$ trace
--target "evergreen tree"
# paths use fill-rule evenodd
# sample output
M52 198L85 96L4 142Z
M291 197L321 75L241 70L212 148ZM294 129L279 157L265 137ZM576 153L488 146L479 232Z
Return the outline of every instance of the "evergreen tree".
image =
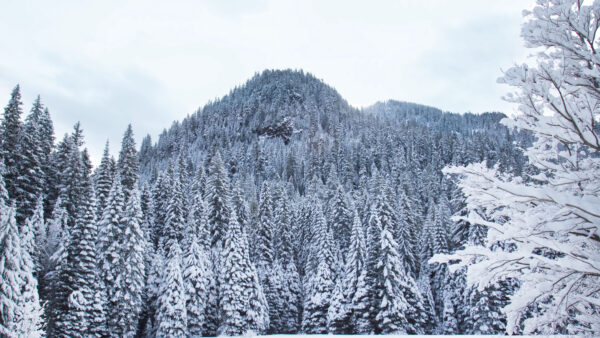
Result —
M315 257L318 263L316 270L309 276L304 305L304 315L302 325L302 330L307 333L316 334L323 334L328 332L328 312L331 300L331 296L333 291L335 278L333 268L333 255L331 251L332 243L332 234L327 228L320 205L317 205L314 227L316 236L317 256Z
M139 161L134 138L133 137L133 132L131 124L129 124L124 134L117 164L118 171L121 178L121 182L125 196L128 197L130 192L135 186L138 180Z
M240 228L235 210L231 214L222 253L222 259L221 270L219 274L220 284L220 296L219 305L222 320L218 331L220 335L241 335L252 331L258 333L263 332L268 327L269 321L266 302L259 283L256 270L250 261L248 243L245 235Z
M402 289L409 287L406 282L407 277L399 255L396 249L396 244L391 233L388 228L383 228L381 235L381 261L379 262L378 269L381 274L377 292L378 304L378 312L375 318L377 323L379 332L386 334L406 334L409 330L409 324L407 316L409 310L413 311L416 309L409 309L409 305Z
M181 265L182 265L181 250L178 242L172 241L165 267L162 273L160 291L160 295L158 299L158 307L156 315L156 337L184 337L188 335L187 328L187 316L185 300L186 300L185 287L183 279Z
M142 219L141 200L139 191L135 183L133 189L129 191L129 197L125 207L121 235L119 239L119 244L120 248L119 253L119 265L115 268L119 269L120 273L118 277L119 287L118 294L114 295L119 299L114 303L118 303L118 311L119 315L117 323L119 330L114 332L127 337L134 336L138 327L138 321L142 306L142 295L145 278L145 269L144 250L147 246L141 227Z
M68 309L61 330L66 336L77 337L83 337L95 327L94 320L99 314L98 308L104 309L105 304L96 304L96 293L103 291L104 287L103 283L99 283L98 268L98 260L95 243L98 237L98 232L95 215L96 207L91 184L86 194L84 208L75 221L72 229L69 243L67 249L67 264L64 275L68 282L70 294L68 298Z
M208 245L200 245L197 233L193 234L189 244L184 254L183 261L183 280L185 285L187 317L187 329L190 336L202 336L204 333L205 317L205 313L207 306L207 300L212 274L210 267Z
M112 187L107 200L107 204L99 224L99 238L98 245L100 265L100 273L107 290L107 305L106 309L107 323L107 329L111 332L122 332L118 326L117 322L121 315L119 312L119 298L121 290L121 282L120 278L122 266L121 265L121 240L123 236L124 225L124 196L121 188L120 175L115 175Z
M24 129L21 119L22 111L22 105L21 98L20 87L18 84L13 90L8 104L5 108L2 122L0 125L0 154L4 161L5 169L4 176L4 180L8 194L13 199L16 195L17 179L19 175L19 166L22 160L21 152L22 148L21 145Z
M0 283L0 335L8 337L41 336L41 317L42 313L37 292L37 284L33 274L33 266L30 256L21 246L20 236L16 224L14 207L9 207L0 200L0 270L1 274ZM0 174L0 194L5 195L4 182Z
M33 214L38 197L42 196L46 182L42 162L44 155L42 145L41 134L40 117L44 111L39 96L38 96L26 120L18 152L21 157L18 163L17 170L19 174L15 183L15 197L17 204L17 220L20 224L28 217Z
M275 226L274 222L273 205L270 186L265 181L263 184L261 194L258 218L255 233L255 238L253 242L256 261L259 269L268 268L273 263L274 257L273 232ZM265 292L269 293L266 289Z
M172 242L175 241L181 246L184 234L185 224L184 195L183 195L182 186L180 180L177 176L173 176L169 178L172 183L170 195L170 199L167 205L165 222L163 228L163 238L161 238L162 245L164 250L168 250L172 246Z
M106 202L112 186L113 178L113 172L111 166L111 162L109 150L109 144L107 140L104 150L102 158L100 164L95 172L95 191L97 207L97 215L102 215L106 206Z
M209 168L209 177L207 181L206 196L205 198L209 206L209 219L211 238L211 248L222 248L226 230L231 211L230 202L230 186L228 177L220 153L216 152L211 161Z

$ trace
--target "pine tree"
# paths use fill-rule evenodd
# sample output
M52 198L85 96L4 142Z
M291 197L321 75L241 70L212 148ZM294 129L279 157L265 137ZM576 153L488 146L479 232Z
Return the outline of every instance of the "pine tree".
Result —
M181 247L184 235L185 221L184 198L180 179L176 176L170 177L171 184L170 199L167 205L165 222L163 228L163 236L160 240L165 251L171 247L173 241L177 241Z
M121 239L123 235L124 197L121 187L120 176L116 175L107 201L107 205L105 209L99 224L98 250L100 263L100 274L102 279L106 286L107 294L107 304L106 308L107 324L107 329L111 332L118 332L116 322L120 316L119 309L119 302L118 293L122 291L119 278L122 267L121 264Z
M21 145L24 129L21 119L22 111L22 106L20 88L18 84L13 90L11 94L11 98L8 104L5 108L2 122L0 125L0 154L4 161L5 168L4 177L7 193L13 199L16 195L17 179L19 175L19 167L22 157L20 152L22 149Z
M184 337L188 335L187 328L187 314L185 301L186 297L181 265L182 265L182 254L178 242L172 240L165 267L162 273L161 284L155 323L156 327L156 337Z
M263 182L260 201L258 218L255 233L255 238L253 242L256 261L259 269L268 268L273 263L274 255L273 234L275 225L274 223L273 204L270 187L267 182ZM266 289L265 292L269 293Z
M409 310L409 305L401 289L406 287L405 282L406 277L403 269L403 265L400 260L400 256L396 250L396 244L389 229L383 228L381 235L381 260L378 265L378 269L382 275L378 276L381 280L378 284L377 294L378 302L378 312L375 318L377 323L379 332L386 334L407 334L409 325L407 317L407 313Z
M113 180L113 174L111 166L111 162L109 150L109 144L107 140L104 150L102 158L100 164L95 172L95 192L97 204L97 215L102 215L106 206L106 201L109 195Z
M127 337L134 336L138 327L138 321L142 306L142 295L145 278L145 269L144 250L147 246L141 227L142 219L141 201L140 194L135 183L133 187L129 192L129 197L124 210L123 227L119 241L120 248L119 253L119 265L115 268L121 270L118 277L119 285L119 294L117 294L118 312L119 317L118 322L119 331L114 332Z
M332 238L331 231L328 231L320 205L317 205L314 224L317 253L316 259L318 264L315 271L309 276L306 297L304 301L304 315L302 325L302 330L307 333L316 334L323 334L328 332L328 312L331 300L331 296L333 291L335 278L333 269Z
M134 188L137 183L138 179L139 161L134 138L133 137L133 132L131 124L129 124L124 134L117 164L118 171L121 178L121 182L125 196L128 198L130 191Z
M224 239L225 230L229 221L231 211L230 202L230 186L228 177L220 153L216 152L211 161L209 168L209 177L207 181L207 188L205 198L209 206L209 219L211 238L211 248L222 248Z
M14 207L8 207L4 202L0 200L0 269L1 273L0 284L0 335L8 337L18 337L29 336L36 337L41 336L41 317L42 313L37 292L37 284L33 274L33 266L30 256L21 246L20 236L16 224ZM5 195L4 182L0 174L0 194Z
M210 268L208 245L201 245L197 234L193 234L189 244L185 251L183 259L183 279L185 286L186 295L187 323L187 329L190 336L200 336L204 335L205 313L208 303L207 298L212 277L212 272Z
M38 96L26 120L18 152L21 157L16 170L20 173L15 184L15 197L17 204L17 220L20 224L28 217L32 215L38 198L43 194L46 181L43 169L42 162L44 156L42 147L40 117L43 112L43 107Z
M34 271L35 275L39 277L37 273L39 271L41 264L41 257L44 244L47 240L48 232L47 225L44 219L44 199L40 196L37 201L36 206L34 212L31 217L26 220L27 223L32 232L33 236L33 247L28 250L33 260L35 269Z
M357 211L355 209L350 241L350 245L346 260L347 262L347 268L345 278L348 282L347 287L347 297L346 301L350 307L350 325L351 333L367 333L371 330L368 319L368 311L369 307L368 290L365 284L366 272L365 266L367 258L366 243L365 244L364 230Z
M262 289L258 281L256 270L250 261L248 243L245 235L240 228L235 211L232 210L223 248L221 269L219 274L220 284L220 296L219 305L222 320L218 331L220 335L241 335L253 331L257 333L263 332L269 324L266 301L262 293Z
M48 227L48 237L45 245L41 277L40 286L40 293L43 302L46 308L44 311L47 317L46 328L48 336L57 336L64 335L63 329L66 327L66 317L68 306L68 298L70 293L70 289L66 276L68 261L67 249L70 238L67 209L63 208L61 198L57 199L52 218L49 222Z

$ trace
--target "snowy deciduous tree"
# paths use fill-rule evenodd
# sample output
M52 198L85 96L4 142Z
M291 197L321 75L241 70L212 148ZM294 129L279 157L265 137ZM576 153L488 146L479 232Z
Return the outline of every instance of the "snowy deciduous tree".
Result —
M507 100L518 103L522 114L513 119L502 120L507 126L532 132L537 139L526 152L530 163L539 169L539 174L525 179L501 173L497 167L489 168L484 164L472 164L466 167L451 167L444 172L463 176L460 183L471 211L465 220L488 228L486 241L480 246L471 245L451 256L439 257L433 261L463 260L457 267L469 265L468 284L478 284L480 290L502 278L515 277L521 285L505 308L508 333L520 332L519 322L524 319L523 333L561 333L600 335L600 238L597 233L600 223L600 137L599 133L600 69L597 34L600 27L600 2L589 3L579 0L539 0L533 11L525 13L528 19L521 30L528 47L540 49L537 66L522 65L509 69L499 81L516 87L518 91L508 95ZM473 211L479 207L484 209L484 218ZM528 310L532 305L540 309L534 313Z

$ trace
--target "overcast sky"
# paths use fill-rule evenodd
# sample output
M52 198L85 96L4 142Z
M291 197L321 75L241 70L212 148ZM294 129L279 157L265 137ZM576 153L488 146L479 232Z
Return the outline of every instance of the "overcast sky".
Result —
M163 1L23 1L0 2L0 105L5 106L16 83L21 84L25 111L29 111L34 97L40 93L54 120L58 140L77 121L81 121L87 145L95 163L99 161L106 138L110 138L112 154L117 155L122 134L128 124L132 122L138 143L149 132L155 141L158 134L175 120L180 120L210 100L227 94L234 86L242 84L255 73L267 69L304 69L334 87L355 107L364 107L383 100L394 99L426 104L455 112L515 111L513 107L500 99L509 89L496 83L503 70L523 60L527 54L519 35L523 9L532 5L534 0L476 0L298 1L265 0Z

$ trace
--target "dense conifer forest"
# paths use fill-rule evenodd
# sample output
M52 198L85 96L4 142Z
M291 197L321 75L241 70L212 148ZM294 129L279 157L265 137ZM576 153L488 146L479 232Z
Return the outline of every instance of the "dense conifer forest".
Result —
M464 276L449 274L445 266L426 262L436 253L450 253L467 241L482 240L483 232L449 218L464 209L464 197L453 180L440 172L447 164L461 165L483 161L517 174L528 169L518 145L532 141L526 134L513 132L499 123L503 114L459 115L416 104L390 101L361 110L349 106L333 88L303 71L267 70L164 131L155 144L147 135L138 153L131 125L126 130L116 159L107 144L100 164L93 170L85 145L83 127L78 124L56 144L49 110L38 97L25 117L19 86L15 87L2 119L3 203L5 232L31 234L12 249L28 254L26 269L40 299L31 299L49 336L107 335L130 336L237 335L251 330L258 333L454 333L499 333L505 328L500 310L507 295L497 291L510 285L479 291L464 287ZM490 315L481 319L479 306L490 306ZM477 304L483 298L493 300L495 304Z
M595 35L600 26L600 4L586 5L581 2L540 0L521 33L531 47L545 47L535 67L524 65L508 69L499 81L519 89L506 97L519 105L522 115L509 118L502 113L458 114L419 104L391 100L360 109L350 106L334 88L303 70L266 70L163 131L155 141L148 134L137 148L134 135L135 121L126 128L120 146L107 143L100 162L93 166L85 143L85 127L76 121L71 132L56 138L50 111L39 96L31 103L22 102L20 85L15 86L0 122L0 337L172 337L233 336L253 334L571 334L596 335L600 332L598 207L600 162L599 89L600 66Z

